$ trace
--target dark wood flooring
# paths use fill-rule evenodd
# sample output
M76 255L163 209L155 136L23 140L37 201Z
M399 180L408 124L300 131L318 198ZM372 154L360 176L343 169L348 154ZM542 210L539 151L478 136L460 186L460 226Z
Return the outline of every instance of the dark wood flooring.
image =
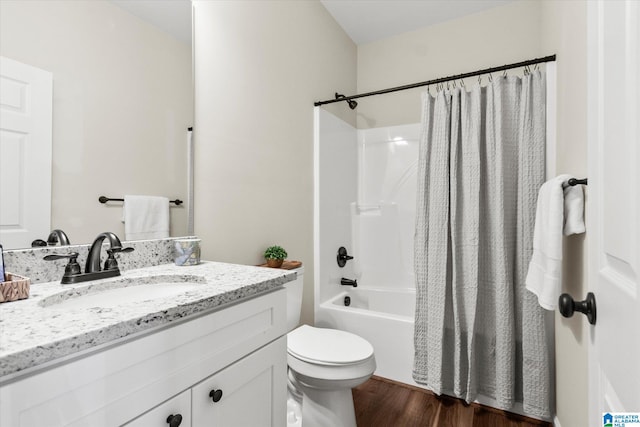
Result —
M393 381L380 377L373 376L371 379L353 390L354 405L358 427L543 427L551 427L550 423L533 419L473 403L468 406L464 401L446 396L439 397L430 391Z

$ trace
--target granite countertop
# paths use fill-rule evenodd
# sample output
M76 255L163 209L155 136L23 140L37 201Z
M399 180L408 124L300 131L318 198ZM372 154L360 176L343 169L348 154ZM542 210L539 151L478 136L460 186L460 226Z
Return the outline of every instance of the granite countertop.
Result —
M59 281L32 285L30 299L0 304L0 380L7 375L13 377L22 371L61 358L144 331L167 324L173 321L276 289L283 284L295 279L297 273L289 271L207 261L195 266L177 266L169 264L126 271L119 277L70 285L61 285ZM112 306L79 308L63 304L56 308L56 303L96 289L137 285L157 276L169 277L176 282L195 283L185 292L171 296L158 297L152 300L120 301Z

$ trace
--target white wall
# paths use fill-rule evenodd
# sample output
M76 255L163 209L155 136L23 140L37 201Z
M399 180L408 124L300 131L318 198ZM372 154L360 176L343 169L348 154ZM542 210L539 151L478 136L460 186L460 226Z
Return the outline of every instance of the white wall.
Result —
M457 19L367 44L358 46L358 93L366 92L424 81L533 58L554 52L540 50L540 5L538 1L522 0ZM420 93L427 89L422 88L358 99L358 128L365 128L414 123L420 122ZM467 81L468 85L477 84L477 78Z
M121 202L108 206L98 203L97 196L121 197L125 194L144 194L186 198L186 128L192 125L191 48L107 1L26 1L2 0L0 7L0 55L53 72L53 109L52 228L63 228L73 243L91 242L98 233L109 230L123 237L124 229L121 219ZM171 208L171 235L186 235L186 208Z
M356 89L356 47L318 1L195 1L195 116L194 135L196 148L195 207L195 231L203 240L203 258L249 264L263 263L262 253L267 246L278 243L288 251L290 259L301 260L305 266L305 287L302 322L313 323L313 102L332 97L334 92L353 93ZM355 122L354 115L344 102L329 108L351 123Z

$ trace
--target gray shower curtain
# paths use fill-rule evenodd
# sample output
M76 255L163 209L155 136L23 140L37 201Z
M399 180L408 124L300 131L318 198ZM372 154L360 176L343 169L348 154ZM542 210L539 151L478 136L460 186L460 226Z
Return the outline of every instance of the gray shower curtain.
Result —
M434 97L424 92L418 171L418 189L415 240L416 305L414 379L439 394L453 395L471 402L480 394L493 398L500 409L511 409L515 401L523 402L525 413L542 418L550 417L551 394L550 385L552 370L543 313L534 296L525 290L526 269L531 256L537 194L544 180L545 150L545 82L543 74L537 71L521 78L514 76L496 78L486 87L477 86L469 92L465 90L441 91Z

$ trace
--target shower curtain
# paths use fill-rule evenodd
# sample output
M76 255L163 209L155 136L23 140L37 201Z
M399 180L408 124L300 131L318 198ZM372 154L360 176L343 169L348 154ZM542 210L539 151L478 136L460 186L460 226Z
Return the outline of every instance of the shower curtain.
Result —
M477 86L469 92L465 90L441 91L433 98L427 91L422 97L423 108L418 171L418 189L415 240L416 305L414 379L439 394L453 395L470 402L480 394L493 398L500 409L510 409L516 401L523 403L525 413L542 418L551 417L551 367L543 311L532 294L525 290L526 269L531 256L537 194L544 180L546 119L544 74L536 71L521 78L514 76L496 78L486 87Z

